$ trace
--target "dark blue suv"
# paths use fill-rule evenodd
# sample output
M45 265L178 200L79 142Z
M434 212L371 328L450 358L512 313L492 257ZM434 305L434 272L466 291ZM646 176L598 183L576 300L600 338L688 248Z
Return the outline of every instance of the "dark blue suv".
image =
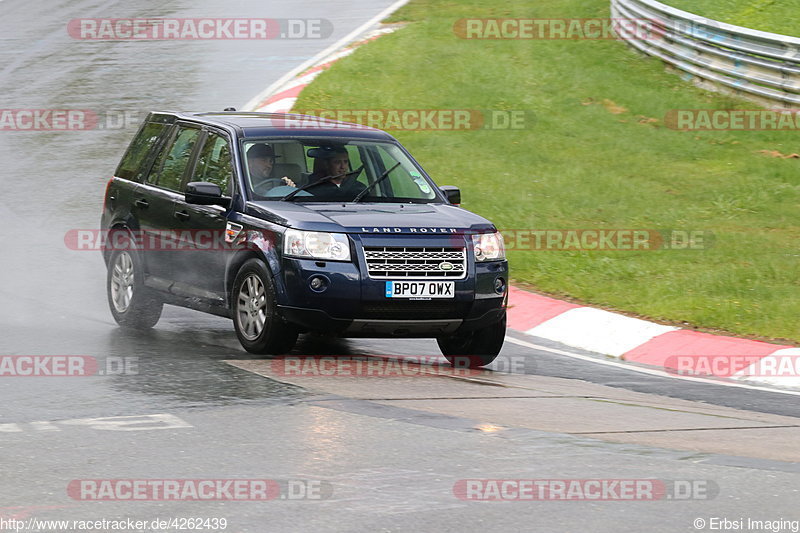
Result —
M103 254L108 267L107 290L110 309L116 321L124 327L147 328L156 325L164 304L177 305L232 318L240 342L248 352L277 355L292 350L299 333L311 332L344 337L434 337L448 361L480 366L492 362L499 352L505 338L508 270L502 238L490 221L460 208L460 191L454 187L438 187L394 137L377 129L301 115L229 112L217 113L149 113L107 186L101 224L108 239Z

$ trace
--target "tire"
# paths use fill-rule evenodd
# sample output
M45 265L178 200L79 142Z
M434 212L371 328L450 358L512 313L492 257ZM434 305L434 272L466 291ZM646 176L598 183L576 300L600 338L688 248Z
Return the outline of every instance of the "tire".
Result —
M475 368L491 364L496 358L503 346L506 330L506 317L505 312L501 320L487 327L459 336L438 337L437 342L444 357L454 366L461 368Z
M295 344L298 334L297 328L287 323L278 315L272 276L263 262L257 259L250 259L243 264L236 276L231 293L234 325L237 336L242 346L250 353L275 355L289 353Z
M142 264L138 254L133 249L119 249L113 251L109 259L106 285L108 302L111 312L116 322L123 327L140 330L152 328L159 321L163 308L163 304L153 292L144 286L144 274Z

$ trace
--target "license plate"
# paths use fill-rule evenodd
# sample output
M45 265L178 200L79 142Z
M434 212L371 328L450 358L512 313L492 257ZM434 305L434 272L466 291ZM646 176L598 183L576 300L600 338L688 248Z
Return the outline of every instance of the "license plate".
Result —
M418 281L386 281L385 292L387 298L454 298L455 294L455 282Z

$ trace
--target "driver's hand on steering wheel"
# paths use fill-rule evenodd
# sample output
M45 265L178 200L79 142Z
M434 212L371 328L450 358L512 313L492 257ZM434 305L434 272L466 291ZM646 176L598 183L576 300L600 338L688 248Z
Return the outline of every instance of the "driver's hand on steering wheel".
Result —
M268 178L262 181L253 184L253 191L257 194L263 196L267 195L270 190L276 187L286 185L293 187L296 187L295 183L289 177L284 177L282 178Z

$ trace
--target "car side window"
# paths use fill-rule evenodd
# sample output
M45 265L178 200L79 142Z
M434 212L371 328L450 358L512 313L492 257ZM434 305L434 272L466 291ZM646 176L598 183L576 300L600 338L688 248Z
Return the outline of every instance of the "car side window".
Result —
M143 171L141 167L145 160L147 155L157 142L168 125L162 123L148 122L142 128L136 138L132 142L120 163L115 175L122 178L131 180L140 178Z
M231 159L231 152L228 140L224 137L216 133L210 132L201 150L191 181L195 181L210 182L218 185L224 194L230 196L232 193L232 183L233 169Z
M180 190L183 175L192 155L193 150L201 132L198 128L178 126L178 130L171 142L166 145L159 155L148 178L148 182L164 188L176 191Z

